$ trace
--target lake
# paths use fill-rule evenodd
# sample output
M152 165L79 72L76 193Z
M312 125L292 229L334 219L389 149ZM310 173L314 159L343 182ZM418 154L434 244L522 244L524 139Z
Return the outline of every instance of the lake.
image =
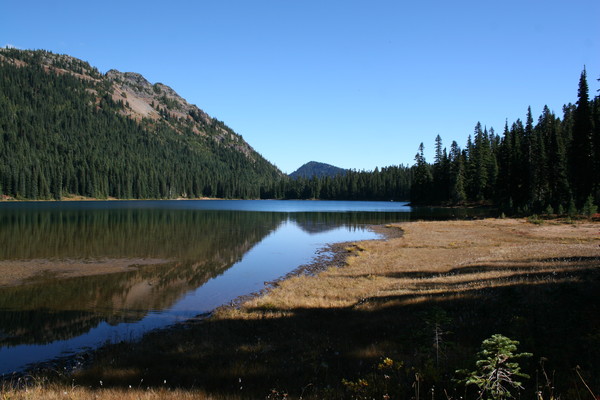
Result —
M135 339L149 330L166 327L212 310L241 296L262 290L267 282L280 278L300 266L314 261L328 243L374 239L380 238L368 226L427 217L441 218L464 217L477 210L412 209L400 202L317 201L236 200L178 201L5 202L0 205L0 374L9 374L37 363L94 348L109 342Z

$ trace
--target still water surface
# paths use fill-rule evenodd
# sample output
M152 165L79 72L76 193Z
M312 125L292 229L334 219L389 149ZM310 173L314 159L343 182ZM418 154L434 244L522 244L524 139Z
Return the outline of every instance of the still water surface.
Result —
M279 278L301 265L314 261L318 251L328 243L379 238L367 226L435 215L439 218L453 217L457 211L427 209L419 211L397 202L303 201L211 201L145 201L25 202L0 204L0 273L4 274L0 292L0 373L5 374L20 370L31 364L71 354L112 341L131 340L150 330L167 326L210 311L240 296L262 290L267 282ZM25 281L18 282L9 280L12 272L33 271ZM86 276L68 276L74 270L90 274Z

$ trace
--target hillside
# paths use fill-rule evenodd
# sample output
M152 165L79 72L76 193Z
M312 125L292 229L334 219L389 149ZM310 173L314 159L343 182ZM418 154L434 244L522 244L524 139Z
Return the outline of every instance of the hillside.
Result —
M312 161L303 165L295 171L288 175L295 179L299 177L307 178L309 179L313 177L321 178L326 177L334 177L338 175L342 176L346 174L347 170L328 164Z
M240 136L224 124L182 98L171 88L161 83L152 84L138 73L110 70L104 75L86 62L69 56L42 51L0 49L0 192L4 198L43 199L75 195L98 198L195 198L200 197L259 198L262 190L284 175L259 154Z

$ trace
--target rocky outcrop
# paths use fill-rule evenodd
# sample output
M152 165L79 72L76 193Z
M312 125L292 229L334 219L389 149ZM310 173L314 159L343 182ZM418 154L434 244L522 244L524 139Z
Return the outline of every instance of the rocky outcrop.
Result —
M187 126L191 127L194 133L205 136L209 136L216 141L239 151L253 160L254 150L238 135L211 117L197 106L190 104L169 86L161 83L152 84L139 73L129 72L121 72L111 68L106 74L106 78L110 80L113 86L113 99L125 102L127 106L123 113L135 119L148 118L155 120L166 119L174 129L181 130Z

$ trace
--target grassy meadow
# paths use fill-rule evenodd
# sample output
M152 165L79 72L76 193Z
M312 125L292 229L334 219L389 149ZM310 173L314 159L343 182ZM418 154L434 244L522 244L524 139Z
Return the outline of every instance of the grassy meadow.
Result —
M35 378L6 380L0 394L6 399L244 399L248 398L359 399L477 399L476 389L460 383L460 369L473 370L481 342L497 332L519 342L519 350L534 354L519 361L523 372L529 375L517 397L531 399L592 399L592 392L600 395L600 223L587 221L531 223L520 219L487 219L468 221L409 222L380 228L391 233L387 240L344 244L335 263L309 269L279 282L268 292L246 300L238 307L221 307L207 319L192 321L167 330L151 332L138 342L112 344L98 351L86 367L68 374L53 369Z

